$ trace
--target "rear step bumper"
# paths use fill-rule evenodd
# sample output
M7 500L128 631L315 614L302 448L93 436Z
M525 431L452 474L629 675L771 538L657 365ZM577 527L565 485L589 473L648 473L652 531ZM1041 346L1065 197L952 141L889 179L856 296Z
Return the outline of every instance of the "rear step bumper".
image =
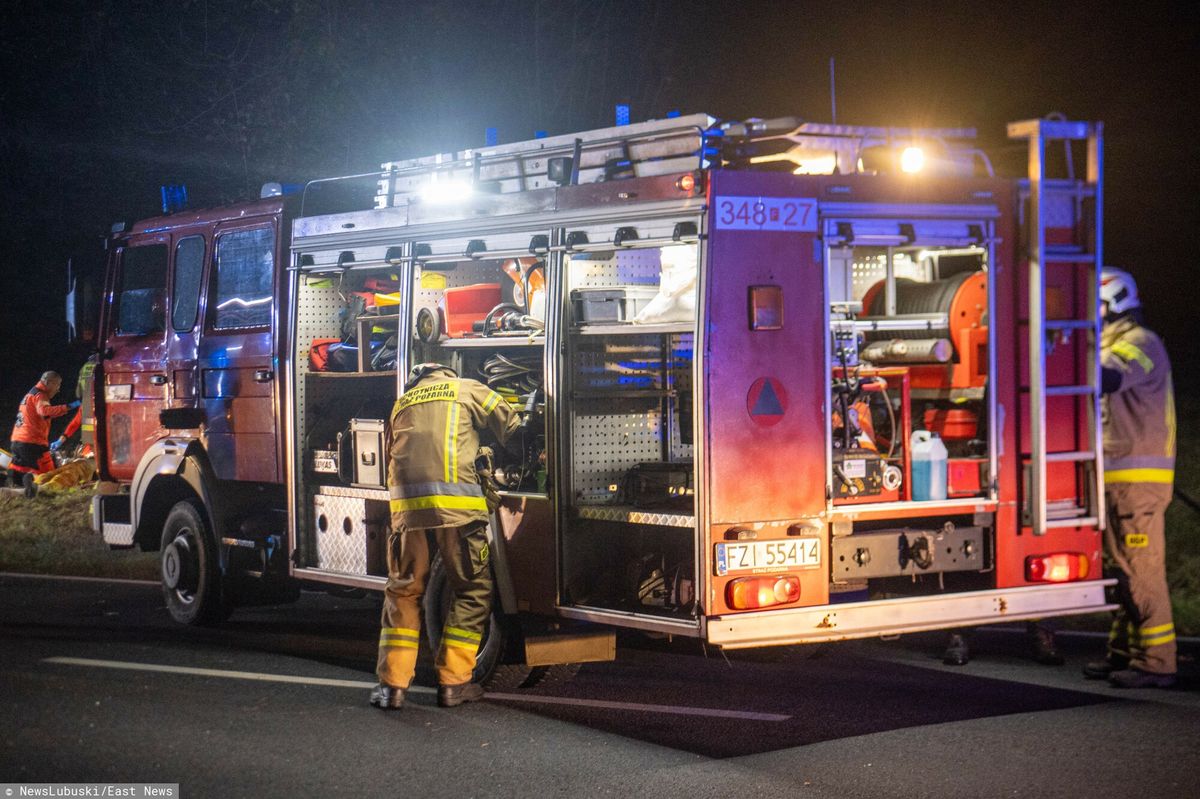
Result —
M711 617L707 618L707 641L726 648L739 648L829 641L891 635L929 630L992 624L1000 622L1108 611L1117 608L1105 600L1105 587L1117 583L1112 579L1050 585L1042 585L945 595L901 598L786 610L776 610Z

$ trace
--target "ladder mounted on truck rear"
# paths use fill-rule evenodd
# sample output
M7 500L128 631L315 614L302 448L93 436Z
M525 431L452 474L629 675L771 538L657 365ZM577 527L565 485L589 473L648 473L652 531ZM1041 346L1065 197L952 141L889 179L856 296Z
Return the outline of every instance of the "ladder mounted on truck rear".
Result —
M1026 219L1028 286L1028 370L1026 374L1030 412L1030 452L1021 454L1027 460L1024 505L1025 518L1034 535L1043 535L1052 528L1105 526L1099 347L1102 321L1098 312L1103 233L1103 124L1051 119L1035 119L1008 124L1009 138L1028 140L1028 215ZM1069 450L1049 452L1047 437L1047 400L1066 396L1083 407L1085 435L1075 437L1079 445ZM1084 342L1084 370L1069 384L1048 385L1046 369L1047 347L1053 337L1068 337L1078 331ZM1059 268L1077 271L1087 287L1082 305L1073 302L1074 318L1047 318L1047 272ZM1078 481L1086 483L1083 505L1052 503L1047 500L1047 473L1050 463L1076 463ZM1066 151L1067 180L1047 178L1047 145L1062 141ZM1076 141L1087 142L1087 174L1083 180L1074 178L1071 145ZM1068 229L1072 235L1048 241L1047 229Z

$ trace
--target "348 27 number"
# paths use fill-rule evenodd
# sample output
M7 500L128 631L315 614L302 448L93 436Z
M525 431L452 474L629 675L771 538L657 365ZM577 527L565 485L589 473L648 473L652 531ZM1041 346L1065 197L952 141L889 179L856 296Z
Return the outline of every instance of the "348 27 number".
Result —
M715 199L715 226L719 229L767 231L814 232L817 228L817 201L811 198L746 197L723 196Z

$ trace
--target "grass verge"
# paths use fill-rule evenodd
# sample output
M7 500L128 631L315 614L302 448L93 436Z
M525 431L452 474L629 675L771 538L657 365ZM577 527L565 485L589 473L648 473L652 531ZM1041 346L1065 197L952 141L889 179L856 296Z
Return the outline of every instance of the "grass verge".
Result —
M88 489L73 489L59 492L45 492L30 500L16 492L0 491L0 571L155 580L158 576L158 555L137 550L111 550L91 528L90 516L92 491Z
M1177 633L1181 635L1200 635L1200 512L1177 499L1168 508L1166 519L1167 561L1168 581L1171 592L1174 617ZM1181 423L1178 430L1176 476L1176 488L1195 500L1200 500L1200 430L1190 422L1200 417L1200 397L1189 391L1177 391L1177 418Z

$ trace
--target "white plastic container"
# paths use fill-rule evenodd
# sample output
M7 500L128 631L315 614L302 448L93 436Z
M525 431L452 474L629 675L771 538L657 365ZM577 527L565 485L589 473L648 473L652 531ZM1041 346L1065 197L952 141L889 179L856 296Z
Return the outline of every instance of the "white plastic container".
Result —
M0 469L8 469L12 461L12 454L1 448L0 448Z
M912 499L918 501L943 500L947 499L947 449L937 434L926 430L913 431L911 438L912 484Z

